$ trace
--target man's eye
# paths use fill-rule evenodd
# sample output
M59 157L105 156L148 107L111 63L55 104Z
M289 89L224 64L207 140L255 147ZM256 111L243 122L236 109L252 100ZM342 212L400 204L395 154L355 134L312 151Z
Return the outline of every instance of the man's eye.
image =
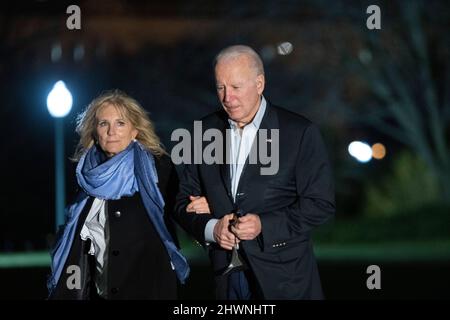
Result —
M219 86L215 88L219 91L223 90L223 87Z

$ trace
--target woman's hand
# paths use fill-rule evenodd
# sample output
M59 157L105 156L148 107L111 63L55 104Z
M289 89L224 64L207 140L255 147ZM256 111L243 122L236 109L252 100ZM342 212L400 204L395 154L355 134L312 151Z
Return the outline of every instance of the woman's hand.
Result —
M211 213L209 207L206 197L202 196L189 196L189 198L191 202L187 205L186 210L188 212L199 214L209 214Z

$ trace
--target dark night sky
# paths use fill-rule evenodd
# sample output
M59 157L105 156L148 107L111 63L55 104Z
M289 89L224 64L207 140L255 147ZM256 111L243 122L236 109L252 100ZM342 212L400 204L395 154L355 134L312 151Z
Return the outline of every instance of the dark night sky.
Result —
M362 168L351 163L345 150L347 142L364 136L374 142L383 138L392 150L402 147L398 143L374 130L357 124L344 124L333 112L336 103L360 105L371 101L365 88L344 66L341 53L353 50L360 45L346 23L346 18L353 21L356 9L356 29L365 27L365 9L371 1L356 1L350 11L337 4L328 8L323 1L305 1L298 5L296 1L277 2L265 1L238 5L239 1L223 2L213 4L209 1L175 1L171 6L164 2L112 1L95 5L86 1L80 2L83 20L87 26L106 26L108 37L102 40L99 29L86 27L79 31L65 30L65 8L74 1L30 1L2 4L0 36L0 88L3 102L0 108L3 122L1 172L2 189L1 198L0 251L35 249L45 249L47 236L54 231L54 125L46 107L46 96L56 80L64 79L74 98L73 108L65 121L65 136L66 158L72 155L77 139L74 132L76 115L96 96L104 89L120 88L141 102L149 112L164 143L170 148L170 133L175 128L188 127L190 122L218 108L211 69L211 62L215 54L226 45L244 42L255 47L262 55L266 66L267 84L265 95L273 102L305 115L320 125L335 166L371 177L386 170L388 163L374 163ZM137 24L143 21L182 21L192 23L192 33L185 32L184 36L174 36L184 30L143 30L142 33L152 31L161 36L146 38L114 24L125 16L134 18ZM303 45L295 48L299 64L289 57L276 56L273 50L277 43L292 38ZM383 3L385 29L394 28L398 11L388 1ZM74 175L74 164L66 159L67 201L73 197L75 184ZM63 42L63 58L55 64L49 58L52 44L58 41ZM70 57L76 43L85 43L85 58L77 62ZM430 8L436 7L437 25L441 27L449 23L439 19L444 3L439 1L430 1ZM358 198L359 186L348 183L343 189L349 187L354 197ZM126 36L115 42L122 29ZM106 53L97 54L106 43Z

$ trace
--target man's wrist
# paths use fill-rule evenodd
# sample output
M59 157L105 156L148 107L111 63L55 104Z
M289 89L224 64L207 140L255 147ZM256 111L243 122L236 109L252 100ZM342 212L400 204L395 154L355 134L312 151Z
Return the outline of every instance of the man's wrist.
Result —
M210 220L209 220L207 224L206 225L204 234L205 236L205 241L207 244L210 243L215 243L214 232L215 227L219 220L214 218Z

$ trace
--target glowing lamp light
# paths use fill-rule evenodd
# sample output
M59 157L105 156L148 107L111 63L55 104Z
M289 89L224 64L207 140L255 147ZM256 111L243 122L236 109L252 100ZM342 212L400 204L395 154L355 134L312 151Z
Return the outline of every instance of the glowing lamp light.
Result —
M47 107L49 112L52 117L57 118L61 118L66 116L71 110L73 101L72 96L70 92L63 81L57 81L54 86L50 93L48 94L47 101Z
M354 141L349 144L348 149L349 154L353 157L358 161L364 163L365 163L371 160L372 156L372 148L367 144L363 142L358 141Z

